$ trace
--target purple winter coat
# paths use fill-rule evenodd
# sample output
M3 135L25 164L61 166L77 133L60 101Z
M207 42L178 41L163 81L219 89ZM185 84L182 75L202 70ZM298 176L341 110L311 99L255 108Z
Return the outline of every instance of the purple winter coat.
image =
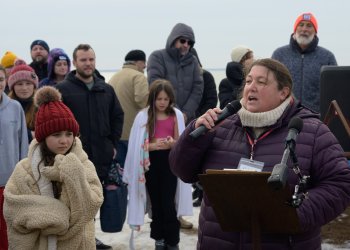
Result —
M265 162L264 171L272 171L273 166L281 161L286 137L288 132L288 123L293 116L298 116L302 118L304 123L303 129L297 138L296 151L302 175L311 175L311 183L308 192L308 197L297 210L300 223L303 233L292 235L262 233L261 238L262 249L270 250L299 249L312 250L321 248L320 228L343 212L350 202L350 170L342 148L326 125L321 122L316 114L301 106L298 101L290 105L275 125L271 126L272 132L264 138L258 141L254 148L254 160ZM194 128L194 122L190 123L171 151L169 158L172 171L184 181L190 183L198 181L197 175L208 169L236 168L241 158L249 158L251 149L246 132L251 134L249 128L243 128L238 115L233 115L199 138L192 140L188 135ZM199 224L197 249L204 250L218 249L222 250L245 249L252 249L253 246L250 233L243 232L239 233L227 232L222 231L211 206L205 194L203 200L199 217ZM298 180L289 161L288 183L292 192Z

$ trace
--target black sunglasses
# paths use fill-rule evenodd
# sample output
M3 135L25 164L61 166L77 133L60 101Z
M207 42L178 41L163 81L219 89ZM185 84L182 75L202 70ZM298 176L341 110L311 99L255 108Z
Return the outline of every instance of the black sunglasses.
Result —
M194 44L194 42L190 40L182 38L179 39L179 40L181 44L185 44L187 41L187 43L189 46L193 46Z

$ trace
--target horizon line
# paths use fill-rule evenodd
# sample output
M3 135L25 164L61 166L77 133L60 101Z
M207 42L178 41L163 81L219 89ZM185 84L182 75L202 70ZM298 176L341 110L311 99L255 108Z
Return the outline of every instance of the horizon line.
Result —
M120 70L122 69L97 69L101 72L115 72ZM210 71L222 71L227 69L224 68L204 68L205 70Z

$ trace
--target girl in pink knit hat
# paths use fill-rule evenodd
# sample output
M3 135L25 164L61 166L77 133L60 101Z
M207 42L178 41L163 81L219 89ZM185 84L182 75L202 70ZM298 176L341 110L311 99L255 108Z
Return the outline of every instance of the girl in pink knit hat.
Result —
M38 86L38 78L33 69L24 62L23 60L17 59L8 79L9 97L20 102L25 114L26 121L28 133L28 141L30 142L33 138L34 134L35 118L36 108L34 104L33 99L35 92Z

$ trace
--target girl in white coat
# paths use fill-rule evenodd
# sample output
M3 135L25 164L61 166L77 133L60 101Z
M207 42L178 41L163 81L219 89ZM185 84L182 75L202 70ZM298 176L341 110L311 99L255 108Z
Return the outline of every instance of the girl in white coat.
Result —
M151 236L155 241L155 245L156 249L178 249L180 224L179 226L178 216L185 215L192 215L191 185L178 181L177 177L171 172L169 165L168 157L170 150L185 127L183 114L178 109L174 108L175 100L173 88L169 81L160 79L153 82L150 86L148 104L147 108L139 112L135 119L130 135L123 180L128 183L129 201L128 223L134 227L142 225L144 221L144 214L146 210L146 188L149 195L152 209Z

